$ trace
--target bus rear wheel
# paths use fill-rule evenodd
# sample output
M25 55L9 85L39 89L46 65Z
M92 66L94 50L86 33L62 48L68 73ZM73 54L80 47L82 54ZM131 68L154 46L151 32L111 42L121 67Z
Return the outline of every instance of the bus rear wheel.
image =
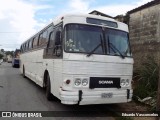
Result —
M50 100L48 101L52 100L51 88L50 79L49 75L47 75L46 80L46 96L47 100Z

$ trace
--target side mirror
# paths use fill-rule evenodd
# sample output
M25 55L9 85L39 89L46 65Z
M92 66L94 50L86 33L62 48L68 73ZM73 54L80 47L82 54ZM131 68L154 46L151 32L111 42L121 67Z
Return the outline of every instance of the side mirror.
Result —
M61 31L57 31L56 33L55 40L55 44L56 46L61 44Z

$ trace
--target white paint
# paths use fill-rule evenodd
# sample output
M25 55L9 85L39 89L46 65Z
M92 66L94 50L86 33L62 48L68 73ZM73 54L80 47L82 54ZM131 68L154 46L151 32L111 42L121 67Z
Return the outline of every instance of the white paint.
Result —
M101 88L89 89L89 85L76 87L74 83L75 78L88 79L91 77L118 77L122 79L129 79L130 83L132 79L133 63L133 59L126 57L123 60L120 56L98 55L94 55L94 54L90 57L86 57L86 54L70 53L66 53L63 51L63 59L43 59L43 55L44 49L28 52L20 55L21 64L20 69L22 73L23 69L23 64L25 68L25 72L26 76L42 87L43 87L44 72L47 70L49 74L51 82L51 93L55 96L60 99L63 104L77 104L79 100L78 90L82 90L82 101L80 101L80 105L87 104L98 104L107 103L105 104L113 103L117 103L128 102L132 100L127 98L127 89L131 90L129 95L131 99L132 93L132 89L130 85L126 88L117 89L119 88ZM115 20L108 18L99 16L91 15L69 15L64 17L63 22L64 26L69 23L76 23L87 24L85 20L86 17L90 17L100 19L112 21L116 22ZM128 30L127 25L123 24L124 23L117 22L119 27L115 29L123 30L127 32ZM101 98L101 93L113 93L113 98L107 99ZM53 21L54 25L55 25L61 22L61 19L57 19L56 21ZM68 86L65 82L68 78L71 82Z

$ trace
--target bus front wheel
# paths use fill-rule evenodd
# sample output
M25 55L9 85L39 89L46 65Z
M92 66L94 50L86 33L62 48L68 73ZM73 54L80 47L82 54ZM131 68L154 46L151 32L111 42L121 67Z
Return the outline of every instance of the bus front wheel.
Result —
M47 75L46 80L46 97L49 101L52 100L51 89L50 79L49 75Z

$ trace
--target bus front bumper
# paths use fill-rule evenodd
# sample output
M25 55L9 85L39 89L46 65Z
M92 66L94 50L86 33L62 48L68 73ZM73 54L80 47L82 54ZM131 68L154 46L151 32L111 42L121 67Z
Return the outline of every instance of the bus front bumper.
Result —
M94 104L106 104L119 103L123 103L130 102L132 100L133 90L131 89L124 90L108 91L81 91L83 90L75 91L65 91L61 89L60 90L60 95L61 103L66 104L77 104L81 105ZM110 93L113 95L109 98L104 98L103 99L102 94L107 94Z

